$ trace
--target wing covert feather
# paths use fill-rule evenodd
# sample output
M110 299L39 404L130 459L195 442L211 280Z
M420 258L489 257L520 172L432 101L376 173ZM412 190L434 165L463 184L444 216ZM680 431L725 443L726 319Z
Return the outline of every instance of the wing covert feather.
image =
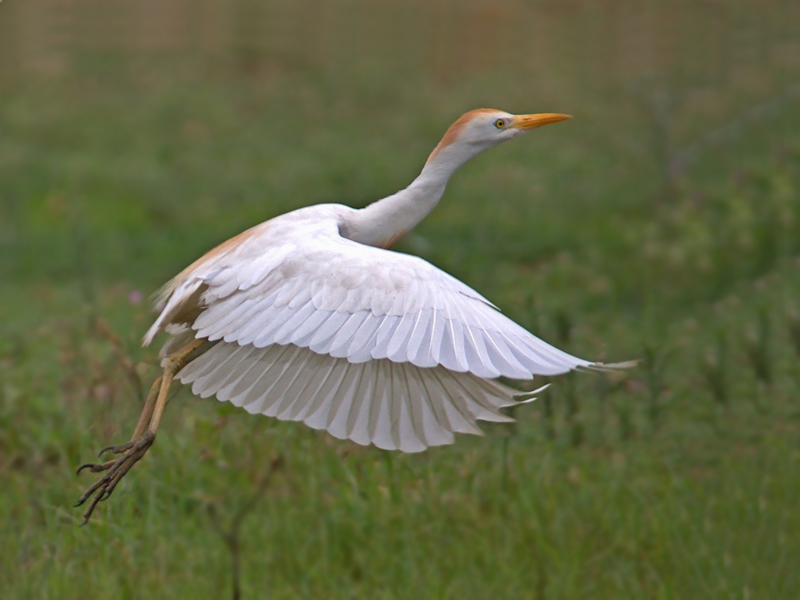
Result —
M169 322L169 316L181 313L181 303L199 295L199 314L190 325L198 338L262 347L278 344L293 344L356 363L388 358L395 363L409 363L419 367L442 366L456 372L468 372L480 377L529 379L538 374L552 375L595 365L551 347L509 319L475 291L421 258L359 244L340 236L336 219L318 219L311 224L299 220L282 222L281 227L267 226L281 218L262 224L262 228L235 247L185 273L168 300L166 308L146 337L147 341Z

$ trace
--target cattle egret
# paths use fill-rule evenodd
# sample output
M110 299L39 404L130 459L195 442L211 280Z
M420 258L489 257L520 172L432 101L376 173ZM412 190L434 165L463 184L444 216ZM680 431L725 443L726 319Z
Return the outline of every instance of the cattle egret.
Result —
M421 258L388 250L436 207L452 174L473 156L538 127L571 118L553 113L516 115L493 109L477 109L462 115L448 130L428 158L419 176L406 188L359 210L335 203L311 206L271 219L224 242L187 267L164 287L159 298L160 314L143 339L146 346L163 330L171 336L161 350L163 374L154 382L130 442L105 449L118 456L114 460L80 467L105 474L82 494L78 506L92 498L83 516L86 523L98 502L109 497L121 479L154 443L173 379L190 385L194 394L230 402L250 412L300 422L343 439L388 450L414 452L454 442L455 433L482 434L475 421L509 422L501 410L530 398L498 381L499 377L530 381L535 375L558 375L577 369L616 367L579 359L540 340L508 318L479 293Z

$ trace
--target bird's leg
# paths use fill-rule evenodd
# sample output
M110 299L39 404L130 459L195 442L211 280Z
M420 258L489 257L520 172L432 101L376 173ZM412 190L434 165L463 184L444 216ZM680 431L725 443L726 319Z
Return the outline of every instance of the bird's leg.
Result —
M78 473L85 469L95 472L108 472L86 490L75 506L80 506L91 498L91 502L83 515L84 523L87 523L96 505L110 496L119 482L127 473L146 453L154 441L167 401L170 388L175 375L185 366L198 355L197 350L208 343L204 340L194 340L169 357L165 365L163 374L152 385L133 435L128 443L106 448L100 452L101 456L106 451L121 455L116 458L99 464L85 464L78 469Z
M137 425L130 442L120 445L106 447L100 451L99 456L109 451L118 454L132 447L136 439L142 436L148 425L151 419L163 377L159 376L152 385L147 397ZM109 469L117 462L115 458L104 463L94 464L91 463L82 465L77 472L78 473L85 469L89 469L93 473L101 472Z

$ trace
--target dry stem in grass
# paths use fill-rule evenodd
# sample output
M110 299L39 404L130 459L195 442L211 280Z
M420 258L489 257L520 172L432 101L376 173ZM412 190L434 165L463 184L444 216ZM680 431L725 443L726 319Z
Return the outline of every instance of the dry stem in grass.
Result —
M140 377L133 362L128 355L119 337L115 334L103 317L98 317L95 323L97 331L101 336L108 340L112 347L115 356L118 362L123 369L134 388L137 394L139 401L143 402L144 398L143 385Z
M271 461L269 470L257 487L251 498L238 509L231 520L228 528L223 527L214 504L208 504L208 511L214 531L222 538L228 549L231 557L232 585L232 600L239 600L241 596L241 577L240 538L241 528L245 518L252 512L258 501L263 495L269 486L275 473L283 467L283 458L279 455Z

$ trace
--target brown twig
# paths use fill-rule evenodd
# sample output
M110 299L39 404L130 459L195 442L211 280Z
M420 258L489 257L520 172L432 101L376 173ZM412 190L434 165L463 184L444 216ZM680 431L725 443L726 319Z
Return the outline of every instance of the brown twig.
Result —
M99 334L107 339L111 345L118 362L122 367L135 390L140 402L144 402L144 392L142 382L133 362L129 357L121 341L102 317L96 318L96 327Z
M209 503L208 512L214 529L224 541L231 555L232 585L232 600L240 600L241 596L240 530L245 518L253 509L258 501L267 489L275 473L283 467L283 459L280 455L271 461L269 471L259 483L257 489L248 501L240 507L231 520L230 526L226 529L222 525L214 505Z

